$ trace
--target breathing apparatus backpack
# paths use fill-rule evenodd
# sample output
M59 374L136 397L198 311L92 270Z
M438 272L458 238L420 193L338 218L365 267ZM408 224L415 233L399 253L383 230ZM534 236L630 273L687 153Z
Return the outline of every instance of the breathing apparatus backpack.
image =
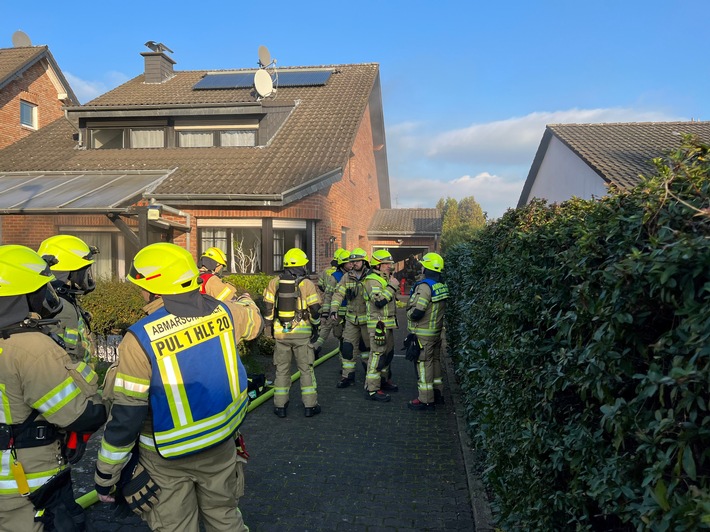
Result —
M298 300L300 296L300 292L298 286L304 277L297 277L294 279L286 279L280 277L277 285L275 307L275 315L282 325L284 332L289 332L293 327L301 318L301 313L298 307Z

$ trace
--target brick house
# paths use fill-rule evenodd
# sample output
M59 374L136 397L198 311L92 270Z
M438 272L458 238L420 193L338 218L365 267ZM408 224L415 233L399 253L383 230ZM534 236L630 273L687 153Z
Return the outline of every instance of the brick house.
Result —
M63 105L78 105L78 100L63 75L47 46L29 46L9 48L0 48L0 149L28 136L39 129L48 125L64 115Z
M650 176L655 174L652 159L680 146L683 134L695 134L705 143L710 143L710 122L653 122L649 123L563 124L547 126L525 183L517 207L525 206L534 198L546 199L551 203L562 202L574 196L584 199L605 196L608 185L612 184L622 189L628 189L638 184L640 175Z
M314 272L326 267L336 247L372 249L368 228L377 210L391 207L383 114L378 64L360 64L282 68L270 72L275 92L260 96L254 89L255 70L209 71L174 71L175 61L163 50L144 52L145 72L87 104L66 106L67 119L58 121L0 151L0 231L3 243L20 243L36 248L43 238L59 233L75 234L100 248L98 274L123 276L138 247L154 241L174 241L198 256L205 249L215 245L228 253L230 272L280 271L284 252L294 246L306 250Z

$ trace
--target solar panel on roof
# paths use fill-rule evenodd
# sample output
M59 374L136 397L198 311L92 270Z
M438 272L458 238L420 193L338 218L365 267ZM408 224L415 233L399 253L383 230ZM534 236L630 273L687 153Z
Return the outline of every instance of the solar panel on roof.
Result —
M253 87L254 81L254 72L241 72L237 73L230 73L208 74L193 86L194 90L226 89L247 88ZM279 87L318 86L325 85L333 72L330 70L319 70L317 71L277 71L278 79L276 86Z

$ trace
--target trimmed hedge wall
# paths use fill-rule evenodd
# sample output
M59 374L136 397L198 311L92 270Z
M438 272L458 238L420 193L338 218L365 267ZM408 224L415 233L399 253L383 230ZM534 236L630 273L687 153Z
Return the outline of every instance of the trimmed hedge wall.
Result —
M629 192L614 192L600 201L571 200L555 207L538 202L508 213L484 229L475 241L453 248L446 256L447 281L453 296L447 312L447 342L463 389L471 437L486 459L484 478L493 498L494 511L502 528L537 530L695 530L710 527L710 241L710 149L687 138L680 150L655 161L658 174Z

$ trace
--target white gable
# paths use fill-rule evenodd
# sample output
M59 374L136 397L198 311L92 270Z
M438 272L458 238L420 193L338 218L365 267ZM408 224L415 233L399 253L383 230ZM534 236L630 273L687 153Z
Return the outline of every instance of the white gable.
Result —
M562 202L574 196L585 199L598 198L606 194L605 181L591 168L561 141L553 135L550 141L528 197L528 203L532 197L545 199L552 203Z

